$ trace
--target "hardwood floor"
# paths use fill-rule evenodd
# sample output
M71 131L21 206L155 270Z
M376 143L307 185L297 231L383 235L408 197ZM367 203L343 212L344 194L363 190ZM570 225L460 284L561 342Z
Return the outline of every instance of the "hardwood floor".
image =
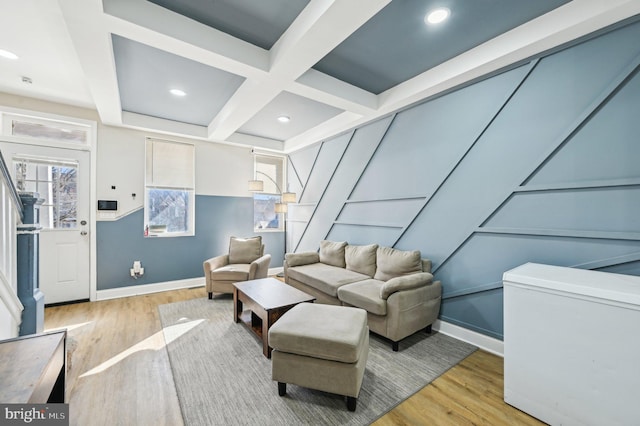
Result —
M182 419L167 354L163 347L164 343L157 305L206 296L204 288L195 288L96 302L53 307L45 309L45 330L68 327L68 345L67 399L70 404L70 425L183 425ZM479 350L374 423L375 426L400 425L537 425L544 424L503 402L503 359Z

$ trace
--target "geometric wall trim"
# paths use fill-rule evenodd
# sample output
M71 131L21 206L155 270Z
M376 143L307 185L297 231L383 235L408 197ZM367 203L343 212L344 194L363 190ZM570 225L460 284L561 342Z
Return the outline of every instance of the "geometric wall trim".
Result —
M342 240L355 244L377 243L402 249L418 249L433 262L434 276L444 284L441 319L499 339L503 336L502 273L527 261L629 274L640 275L640 148L640 121L637 116L640 106L640 25L637 21L547 55L353 130L345 134L290 154L293 168L309 171L299 181L304 196L296 216L301 220L289 228L295 251L317 250L321 239Z

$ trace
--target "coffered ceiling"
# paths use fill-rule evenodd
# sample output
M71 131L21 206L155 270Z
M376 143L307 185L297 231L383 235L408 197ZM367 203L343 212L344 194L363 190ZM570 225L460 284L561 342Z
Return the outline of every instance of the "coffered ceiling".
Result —
M19 60L0 59L0 91L94 108L105 124L151 130L221 142L242 144L287 152L331 136L556 47L640 13L640 0L364 0L21 0L0 0L0 48L17 53ZM425 24L425 16L438 7L450 10L448 19L436 25ZM22 76L30 77L32 84L22 83Z

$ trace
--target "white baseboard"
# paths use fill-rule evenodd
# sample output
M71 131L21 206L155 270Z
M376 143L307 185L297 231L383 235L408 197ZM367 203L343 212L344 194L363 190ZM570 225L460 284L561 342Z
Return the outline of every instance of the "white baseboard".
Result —
M440 320L436 320L433 325L433 330L466 342L474 345L486 351L501 357L504 357L504 342L502 341L450 323Z
M205 285L204 277L198 277L200 278L195 278L165 282L139 285L103 290L98 290L96 293L96 300L105 300L154 293L185 288L201 287Z
M268 276L274 276L280 273L283 273L284 269L283 267L275 267L273 268L269 268L268 271Z

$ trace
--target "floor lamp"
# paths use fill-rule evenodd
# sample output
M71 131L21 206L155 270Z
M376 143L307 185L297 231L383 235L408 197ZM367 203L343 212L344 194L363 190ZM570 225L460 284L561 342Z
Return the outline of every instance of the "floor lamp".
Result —
M279 186L271 177L264 173L256 170L256 174L262 174L273 183L280 194L281 198L280 202L275 204L275 213L278 214L282 213L284 237L284 253L287 254L287 229L286 218L288 211L288 203L295 203L297 197L295 192L282 192ZM249 192L262 192L264 189L264 181L256 179L248 181ZM283 276L283 272L277 275L279 276Z

